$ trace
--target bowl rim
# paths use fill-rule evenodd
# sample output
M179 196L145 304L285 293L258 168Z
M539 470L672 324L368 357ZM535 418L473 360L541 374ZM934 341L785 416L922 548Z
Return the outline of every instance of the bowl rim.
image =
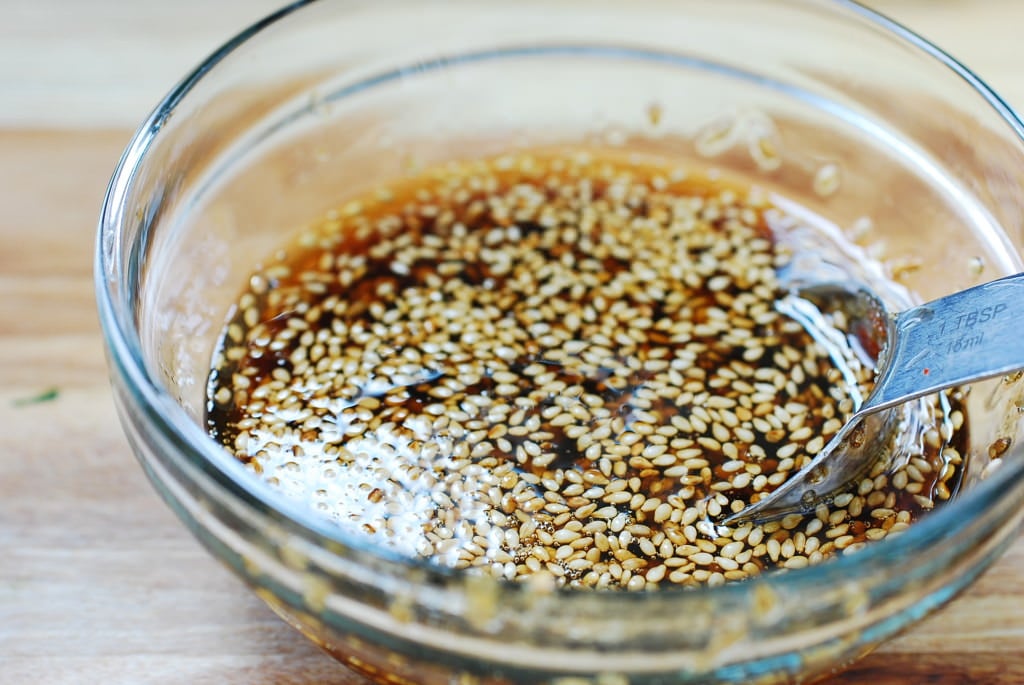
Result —
M135 406L177 451L177 456L212 480L227 495L271 518L277 525L322 547L329 542L393 565L394 571L415 572L448 583L461 581L467 574L460 570L408 556L360 536L352 536L310 508L281 495L264 481L253 477L241 463L211 439L149 370L130 308L129 275L122 272L122 234L126 198L147 153L176 107L212 69L263 31L310 5L321 4L322 0L297 0L248 26L215 50L173 87L139 126L119 159L106 190L101 207L94 258L94 280L99 316L111 374L117 374L123 381ZM589 593L561 587L559 595L608 599L618 604L618 597L629 596L633 602L645 597L662 602L671 597L680 602L746 594L752 584L769 584L776 589L800 592L850 577L845 571L879 563L891 554L891 540L872 543L854 555L844 555L807 568L762 575L744 582L691 588L661 586L658 593ZM990 477L909 527L899 538L901 548L920 549L930 541L968 526L1001 492L1024 481L1024 459L1014 463L1005 463ZM1024 123L1001 97L967 67L935 45L892 19L853 0L811 0L815 5L832 6L836 11L850 13L945 66L953 75L965 81L1024 143ZM504 583L501 592L523 592L522 583Z

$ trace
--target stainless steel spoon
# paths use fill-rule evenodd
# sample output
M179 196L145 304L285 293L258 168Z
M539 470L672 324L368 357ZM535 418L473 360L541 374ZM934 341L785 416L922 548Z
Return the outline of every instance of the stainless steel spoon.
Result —
M849 322L850 334L879 350L876 381L872 391L856 412L810 463L772 492L754 504L721 520L724 525L775 519L791 513L808 512L866 474L879 459L884 457L900 419L896 405L941 390L1024 369L1024 273L980 285L890 316L876 296L863 288L837 283L800 287L794 295L810 307L843 311Z

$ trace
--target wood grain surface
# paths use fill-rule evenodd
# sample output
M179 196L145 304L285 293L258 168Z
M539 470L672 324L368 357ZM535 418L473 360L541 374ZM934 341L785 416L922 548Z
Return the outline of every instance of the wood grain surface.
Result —
M0 251L0 425L0 683L361 683L286 626L201 549L154 494L131 455L113 411L93 299L92 254L96 218L105 184L132 129L175 80L222 40L279 4L265 0L154 2L0 0ZM999 563L951 605L833 679L833 685L927 683L942 685L1024 683L1024 540L1019 540ZM972 67L1015 104L1024 108L1024 44L1019 39L1024 3L1019 0L877 0L871 4L931 38Z

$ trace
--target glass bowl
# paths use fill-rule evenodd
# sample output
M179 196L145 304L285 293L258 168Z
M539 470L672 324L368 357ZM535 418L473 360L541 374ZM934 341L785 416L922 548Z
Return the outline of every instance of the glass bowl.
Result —
M114 174L103 204L96 257L97 294L117 406L132 447L155 488L200 541L285 619L346 665L383 683L802 683L842 667L955 596L1004 550L1021 523L1024 479L1019 412L1024 403L1018 376L977 385L969 394L970 467L962 493L903 533L828 563L724 586L642 593L570 591L501 582L413 561L352 536L256 479L203 432L204 388L218 334L252 268L296 231L353 195L432 163L549 145L648 151L750 180L818 214L919 301L1022 270L1024 149L1021 122L978 78L922 39L852 2L699 0L325 1L293 4L235 37L177 85L135 134Z

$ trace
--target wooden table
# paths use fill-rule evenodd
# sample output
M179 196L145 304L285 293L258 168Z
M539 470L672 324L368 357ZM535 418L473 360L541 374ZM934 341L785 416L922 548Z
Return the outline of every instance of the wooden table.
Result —
M93 299L92 252L96 219L103 189L132 128L179 75L237 28L275 7L275 0L118 1L0 0L0 298L7 313L0 320L0 589L0 683L359 683L280 621L199 547L153 493L130 453L112 407ZM903 684L1024 683L1024 539L971 589L947 608L867 658L832 683ZM922 32L974 67L1013 103L1024 108L1024 44L1019 40L1024 4L1018 0L877 0L872 4Z

